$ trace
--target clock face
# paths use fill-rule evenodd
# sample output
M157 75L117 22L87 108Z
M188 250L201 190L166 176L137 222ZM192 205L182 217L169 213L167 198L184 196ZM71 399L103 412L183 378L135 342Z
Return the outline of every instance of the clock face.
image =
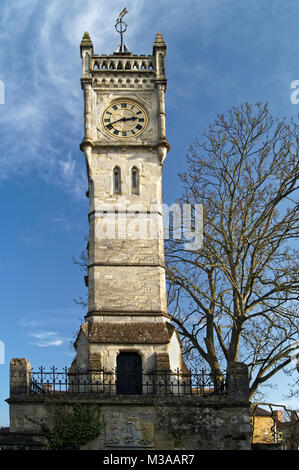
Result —
M129 138L140 135L147 127L147 115L144 109L136 103L126 100L120 100L114 103L113 103L107 107L102 116L102 123L105 130L110 136L121 138Z

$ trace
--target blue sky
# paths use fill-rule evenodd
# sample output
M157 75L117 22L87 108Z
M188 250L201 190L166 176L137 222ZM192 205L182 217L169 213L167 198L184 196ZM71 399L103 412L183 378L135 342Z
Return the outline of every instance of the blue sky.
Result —
M5 345L5 364L0 365L0 425L8 425L8 405L3 401L8 397L9 379L9 362L12 357L26 357L35 369L41 365L62 367L70 364L73 354L69 345L84 316L82 309L74 304L73 298L85 294L83 274L72 262L72 256L77 256L83 247L83 238L88 232L88 201L85 195L87 184L84 157L78 148L83 136L83 99L80 85L81 65L79 47L84 31L89 31L96 53L112 53L120 42L113 26L119 13L126 5L129 12L125 19L128 25L125 41L129 49L136 54L151 54L156 31L161 31L167 44L167 67L168 85L166 98L167 120L167 136L172 148L164 165L163 194L165 203L172 203L181 190L177 174L186 168L187 149L217 115L243 103L268 102L273 116L298 117L299 105L291 102L291 82L299 79L298 57L299 47L298 25L299 3L293 0L190 0L176 2L168 0L42 0L0 0L0 78L6 101L0 105L0 190L1 194L0 259L1 312L0 339ZM278 389L267 392L266 400L282 404L287 380L281 373L275 380Z

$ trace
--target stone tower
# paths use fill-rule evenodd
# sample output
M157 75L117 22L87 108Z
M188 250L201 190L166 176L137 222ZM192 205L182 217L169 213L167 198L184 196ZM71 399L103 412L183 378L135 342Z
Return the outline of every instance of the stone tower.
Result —
M166 89L165 61L166 45L161 33L157 33L153 46L153 55L134 55L124 45L111 55L95 55L89 34L85 32L80 46L82 61L82 75L81 82L84 95L84 111L85 133L80 147L86 159L88 181L89 213L88 274L86 281L88 288L88 311L75 343L77 353L73 365L83 370L103 368L107 370L122 369L125 374L130 373L130 369L139 368L145 373L162 370L186 370L182 357L179 337L167 314L162 207L162 173L163 163L169 148L165 128L165 110L164 97Z

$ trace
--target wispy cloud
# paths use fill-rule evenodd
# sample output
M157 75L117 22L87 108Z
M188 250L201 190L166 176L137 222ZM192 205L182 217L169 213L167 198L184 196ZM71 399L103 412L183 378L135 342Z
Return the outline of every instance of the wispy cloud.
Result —
M58 184L76 196L84 197L86 187L84 158L78 147L83 135L83 100L80 85L81 63L79 52L79 45L85 30L89 31L97 52L113 53L119 42L119 38L114 29L115 20L123 7L123 0L115 0L112 4L103 0L93 0L65 2L58 0L50 0L43 2L36 0L3 0L1 4L0 35L1 46L0 57L0 78L5 84L6 104L1 108L0 119L0 181L23 176L33 171L37 173L49 183ZM157 31L154 20L161 8L167 10L167 16L159 15L160 26L168 26L170 21L181 20L175 27L182 29L188 21L188 15L184 14L189 3L184 1L177 5L168 0L154 4L145 0L127 0L129 27L125 37L129 47L132 42L136 47L136 38L140 38L137 53L144 53L143 46L146 39L143 29L152 23L152 41ZM206 1L193 2L193 10L201 13L201 21L211 22L211 8L206 7Z
M35 310L26 312L19 320L18 325L23 330L25 338L30 338L30 342L34 344L35 346L43 348L64 346L70 342L80 324L81 319L79 309L75 307L70 307L68 308L52 308Z
M52 232L60 232L58 231L68 232L72 231L74 228L72 223L68 218L63 215L61 215L61 216L53 218L50 222Z
M80 81L81 68L79 47L84 31L88 30L97 48L110 52L111 44L117 46L118 38L114 28L114 23L123 3L117 0L113 6L107 2L101 2L75 0L70 3L57 0L42 2L35 0L16 0L12 2L4 0L1 5L0 34L1 47L0 58L0 78L5 84L6 103L2 106L0 116L0 131L1 135L0 152L0 181L23 176L33 171L38 172L40 176L50 183L59 184L76 196L83 197L86 188L84 158L79 149L79 143L83 136L83 102ZM128 0L131 13L130 35L134 30L134 17L139 15L144 0L140 0L133 8L134 0Z
M65 340L59 336L57 332L48 331L44 331L42 332L34 333L30 333L29 336L35 339L35 345L39 347L40 347L61 346Z
M34 171L48 183L57 184L77 197L85 198L86 180L84 158L78 147L83 135L83 99L80 86L81 64L79 47L84 31L89 31L96 53L113 53L120 41L114 27L116 18L124 5L122 0L107 1L103 0L76 0L65 2L58 0L2 0L0 23L0 78L5 84L5 104L0 107L0 181L24 177ZM205 93L216 93L221 79L221 90L233 90L237 78L232 70L219 78L219 71L214 68L214 56L209 56L210 60L203 60L204 49L195 55L188 54L189 41L196 41L206 48L217 42L220 33L225 30L221 37L225 44L228 55L233 42L238 40L241 31L248 29L249 40L253 22L262 21L263 15L259 15L261 6L256 2L247 7L248 21L246 16L240 18L239 3L232 0L199 0L174 2L170 0L161 0L154 2L147 0L126 0L129 16L125 18L129 24L125 39L128 46L135 53L151 53L151 44L159 27L163 33L173 53L172 64L175 69L177 88L173 80L172 86L175 91L174 105L181 97L180 91L184 89L184 97L188 96L188 86L190 91L190 99L194 103L193 92L198 86L198 77L200 77L200 87ZM271 30L265 27L265 32L258 35L259 41L272 47ZM288 41L288 32L286 28L280 37L282 41ZM294 55L297 46L293 44ZM278 3L273 3L273 11ZM235 27L231 27L232 17ZM186 87L186 75L189 79Z

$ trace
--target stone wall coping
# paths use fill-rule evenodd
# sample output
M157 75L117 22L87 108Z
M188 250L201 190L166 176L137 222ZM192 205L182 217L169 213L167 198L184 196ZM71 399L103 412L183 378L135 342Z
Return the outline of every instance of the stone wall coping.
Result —
M44 435L42 431L35 429L26 429L18 430L20 429L3 428L5 429L0 429L0 437L4 435L17 436L17 435L26 436L30 436L39 437Z
M63 394L47 394L17 395L5 400L9 404L53 404L62 403L71 405L79 403L88 404L95 404L107 406L124 405L128 406L145 405L160 406L164 404L172 406L182 405L186 406L211 407L231 407L229 406L239 407L250 406L251 402L245 401L234 400L227 396L212 397L202 397L197 395L191 396L156 396L142 395L138 396L126 395L115 395L111 396L88 393L84 394L73 394L69 393Z

